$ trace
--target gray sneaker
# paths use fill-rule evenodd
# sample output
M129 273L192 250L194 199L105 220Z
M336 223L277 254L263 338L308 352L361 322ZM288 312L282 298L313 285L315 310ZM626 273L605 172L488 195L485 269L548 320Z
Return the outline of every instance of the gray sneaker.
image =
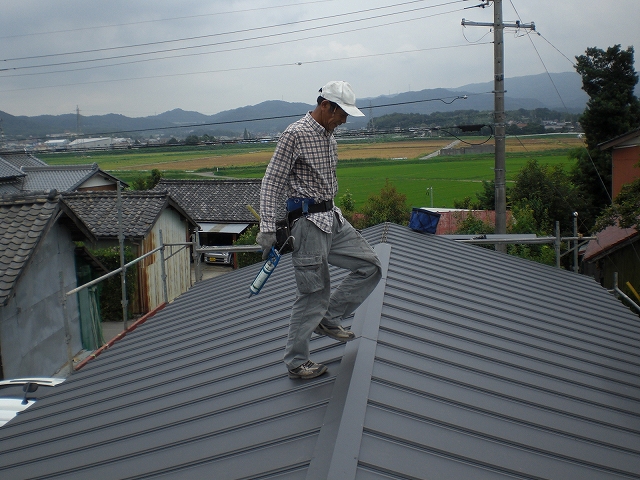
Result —
M293 369L288 370L289 378L296 379L309 379L317 377L323 374L327 371L326 365L320 364L310 360Z
M352 331L344 329L342 326L328 326L320 323L313 332L319 335L324 335L341 342L348 342L355 339L355 335Z

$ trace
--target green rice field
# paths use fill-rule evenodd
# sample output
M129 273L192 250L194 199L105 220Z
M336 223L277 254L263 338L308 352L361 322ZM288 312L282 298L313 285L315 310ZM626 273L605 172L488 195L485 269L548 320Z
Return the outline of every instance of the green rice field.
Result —
M426 159L420 159L448 143L441 140L432 140L387 142L378 145L370 142L339 144L339 163L337 172L339 184L338 200L348 189L358 209L371 194L377 194L387 180L406 196L409 206L453 207L454 200L461 200L468 196L474 201L476 193L482 191L482 181L494 179L494 154L447 156L437 156ZM274 144L261 144L197 147L182 147L81 153L43 154L38 156L51 165L62 165L96 163L104 170L128 183L137 177L148 175L150 170L156 168L161 170L165 178L182 179L205 178L261 178L274 149ZM507 140L506 173L507 181L512 183L516 174L529 159L536 159L540 164L563 165L566 171L574 165L568 154L571 149L580 147L581 143L573 137L563 138L549 135L525 140ZM433 205L429 193L433 188ZM379 153L381 158L370 157ZM368 157L359 158L360 153Z

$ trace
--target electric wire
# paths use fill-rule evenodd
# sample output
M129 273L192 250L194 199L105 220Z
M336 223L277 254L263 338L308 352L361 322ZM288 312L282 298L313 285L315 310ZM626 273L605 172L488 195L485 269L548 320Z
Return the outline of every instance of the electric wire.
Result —
M35 65L31 65L1 68L0 72L71 65L144 56L216 46L225 45L256 40L260 40L298 33L302 33L310 31L323 29L393 16L433 8L433 6L420 7L399 12L395 12L372 16L365 18L351 20L347 20L327 25L316 26L283 32L255 36L253 37L215 42L205 44L154 50L149 52L133 53L96 58L87 59L73 60ZM455 10L397 21L378 25L339 32L340 34L402 23L451 13L461 10L457 9ZM457 3L461 0L456 0L445 4ZM324 34L320 36L335 35L339 33ZM263 46L258 45L252 48ZM317 38L313 36L309 38ZM2 60L5 62L10 60Z
M465 47L475 45L485 45L492 42L482 42L469 45L465 44L415 49L374 54L359 55L334 59L315 60L291 62L270 65L256 66L240 67L194 72L156 75L140 77L134 77L126 79L115 79L99 81L75 83L67 83L58 86L67 86L128 80L158 78L189 75L238 71L265 68L289 66L300 66L308 64L323 63L331 61L336 61L375 57L380 56L387 56L438 50L444 49ZM80 71L134 63L139 63L139 61L133 61L131 62L123 62L102 66L92 66L46 72L35 72L15 74L0 75L0 78L7 78L31 76L44 75L50 75L56 73L64 73ZM241 50L254 47L243 47L218 51L211 53L218 53ZM27 87L13 90L0 90L1 91L11 91L28 90L32 88ZM275 42L259 46L270 46L287 42ZM34 88L51 88L50 86L32 87ZM165 58L177 58L175 57L162 57Z
M131 26L152 23L199 18L226 15L240 13L245 14L248 12L264 10L269 10L281 8L319 3L326 3L336 0L315 0L313 1L301 2L279 5L275 5L267 7L260 7L211 13L159 19L146 20L142 21L86 27L73 28L73 29L56 30L45 32L37 32L4 36L0 36L0 39L6 39L33 36L52 35L52 34L67 33L88 30L94 31L100 29Z
M208 126L224 125L229 124L246 123L260 121L293 118L299 118L305 114L302 113L292 115L274 116L248 119L232 120L180 125L175 125L164 127L158 127L139 129L125 130L106 132L96 132L80 136L85 137L89 135L107 136L108 135L128 133L134 133L148 131L159 131L175 129L194 128ZM386 104L362 107L364 109L372 109L407 104L422 103L436 101L442 101L443 103L450 104L457 100L465 99L470 95L456 96L436 98ZM473 94L477 96L482 94Z
M37 55L4 59L0 61L12 61L25 60L92 53L150 46L203 39L235 34L252 32L257 31L294 25L331 19L344 17L352 15L417 3L421 3L426 0L411 0L402 3L386 6L371 8L357 11L331 15L310 19L287 22L279 24L256 27L225 32L174 39L119 46L58 53ZM454 0L445 3L431 6L421 7L400 12L396 12L362 19L356 19L349 22L355 22L421 10L447 5L460 2L462 0ZM315 28L324 28L322 27L312 27Z
M355 28L346 30L340 32L326 33L299 38L295 40L284 40L276 42L266 43L262 43L258 45L252 45L225 49L212 52L201 52L197 53L173 55L165 57L161 57L146 59L139 59L129 62L121 62L116 64L112 64L95 66L95 68L100 68L133 63L139 63L160 60L164 60L170 58L182 58L192 56L208 55L212 54L252 49L284 44L306 40L366 30L404 23L423 19L455 12L454 11L445 12L402 20L372 26ZM62 62L58 64L50 64L50 66L59 65L66 65L91 62L99 60L82 60L71 62ZM131 55L122 55L111 58L123 58L136 56L136 53ZM0 72L21 69L17 67L13 68L0 69ZM9 74L0 75L0 78L15 76ZM64 72L64 70L54 72L42 72L43 74ZM235 43L233 42L222 42L219 44ZM175 50L184 50L184 48L174 49ZM184 47L188 49L193 47ZM272 36L278 36L279 34ZM106 60L106 58L100 60Z
M619 214L615 204L593 159L586 144L584 144L584 148L598 178L615 212ZM552 78L542 58L531 37L530 32L526 33L553 86L565 109L568 113L568 110L561 95ZM566 59L575 67L575 63L572 61L565 55L543 36L539 32L535 32L544 40ZM636 248L635 244L631 243L632 249L637 259L640 261L640 253ZM519 20L522 21L518 12L512 0L509 0ZM619 269L609 252L606 257L614 264L614 268ZM581 224L585 231L589 230L581 217L578 217ZM523 143L518 139L522 146L527 150ZM562 196L562 194L556 190L556 192ZM595 241L599 244L599 240Z

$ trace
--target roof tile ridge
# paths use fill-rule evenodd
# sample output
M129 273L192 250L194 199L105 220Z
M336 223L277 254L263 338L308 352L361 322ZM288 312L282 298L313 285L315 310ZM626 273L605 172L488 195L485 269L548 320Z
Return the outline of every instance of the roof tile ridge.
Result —
M97 166L95 162L94 164L67 165L52 165L30 166L22 166L21 169L26 172L29 171L35 172L36 171L59 171L82 170L95 170L94 165Z

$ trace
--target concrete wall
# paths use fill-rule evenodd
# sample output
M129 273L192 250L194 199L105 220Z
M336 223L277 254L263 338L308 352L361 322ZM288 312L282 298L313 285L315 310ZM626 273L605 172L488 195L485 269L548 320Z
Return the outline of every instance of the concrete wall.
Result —
M59 271L63 272L65 292L77 287L75 268L74 244L68 231L63 227L55 225L41 242L29 264L25 268L14 290L14 295L6 306L0 308L0 351L2 356L3 374L5 378L12 378L30 376L50 376L57 372L67 361L67 350L65 338L64 316L61 301ZM67 309L70 325L72 354L77 354L82 348L76 295L68 298Z

